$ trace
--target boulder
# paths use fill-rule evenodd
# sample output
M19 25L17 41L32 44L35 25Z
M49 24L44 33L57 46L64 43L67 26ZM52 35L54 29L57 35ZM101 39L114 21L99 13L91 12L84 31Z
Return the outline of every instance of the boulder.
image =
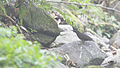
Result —
M117 51L116 49L116 54L115 55L111 55L106 58L104 58L106 59L102 62L101 67L108 68L120 68L120 49L118 49Z
M50 50L55 52L63 56L66 56L67 54L67 58L68 58L66 62L68 61L73 63L77 65L74 65L79 68L84 68L85 66L94 65L100 65L105 58L106 56L106 54L101 51L97 44L92 41L88 41L84 42L84 44L79 41L75 41L67 44L65 44L60 47L50 49ZM64 60L63 60L64 62L66 61Z
M65 44L70 43L74 41L78 41L81 40L77 37L76 33L73 32L72 30L73 30L72 26L68 25L59 25L57 26L61 29L62 33L61 31L60 34L56 39L54 42L57 46Z
M107 39L105 39L96 34L93 34L89 32L85 32L85 34L92 38L94 41L95 42L99 45L99 48L104 48L106 50L107 49L108 51L109 47L109 39L105 38Z
M110 44L116 48L120 48L120 29L118 32L114 34L112 38L110 40Z
M28 12L27 11L26 15L23 20L23 26L33 34L31 36L33 40L35 40L39 42L44 46L49 46L56 38L60 33L60 31L57 24L54 19L49 16L49 14L47 14L47 13L44 9L32 6L33 7L29 7Z
M58 63L60 64L56 67L59 68L69 68L69 67L61 63Z
M62 25L61 24L57 26L61 29L62 32L69 31L73 31L73 29L71 25L66 25L68 24L64 25L66 24Z

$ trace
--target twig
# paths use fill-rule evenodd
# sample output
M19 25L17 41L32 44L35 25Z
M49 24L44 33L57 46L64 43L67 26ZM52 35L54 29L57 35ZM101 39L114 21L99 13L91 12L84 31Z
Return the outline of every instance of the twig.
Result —
M18 24L9 16L4 14L0 14L0 16L5 17L10 20L13 24L15 24L18 29L20 32L21 34L22 32Z
M0 14L0 16L5 17L10 20L13 24L17 24L16 23L10 16L4 14Z
M120 14L120 11L113 8L107 7L101 5L95 4L84 4L73 2L61 1L47 1L45 2L57 3L58 3L71 4L79 5L84 6L91 6L100 7L104 9L107 9L112 11L119 12Z
M113 9L114 9L120 4L120 0L114 7Z

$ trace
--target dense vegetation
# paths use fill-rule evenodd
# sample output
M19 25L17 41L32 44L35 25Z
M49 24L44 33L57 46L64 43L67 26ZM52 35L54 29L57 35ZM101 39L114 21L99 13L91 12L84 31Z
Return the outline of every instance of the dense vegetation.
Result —
M20 28L18 27L22 26L22 19L27 11L26 12L27 7L24 6L33 4L37 6L38 7L43 7L46 11L50 12L54 10L55 10L61 14L67 23L80 28L80 31L84 31L83 28L87 28L91 29L101 36L102 37L104 37L111 38L112 34L117 30L119 29L120 22L117 21L114 16L109 16L108 13L104 12L103 13L103 9L99 7L83 5L75 4L64 3L57 2L59 3L55 3L43 0L30 0L32 1L26 0L17 0L17 1L13 7L14 8L18 8L20 9L18 13L16 11L15 14L20 14L19 15L19 21L15 21L15 19L12 19L12 15L11 17L7 12L5 8L5 5L9 5L12 4L11 0L1 0L0 3L0 21L4 18L11 20L9 21L0 22L0 65L3 68L13 67L16 68L29 68L27 67L34 68L49 68L58 64L57 60L55 59L59 57L53 53L52 52L52 57L48 51L40 50L40 44L36 43L38 42L33 42L24 40L24 35L20 32ZM90 0L65 0L63 1L72 2L76 2L82 4L92 4L94 3ZM77 15L81 15L84 17L86 17L81 21L77 16ZM84 20L87 23L83 23ZM11 23L12 21L12 25L11 27ZM13 15L15 16L17 15Z
M0 67L5 68L11 67L14 68L26 68L30 67L31 68L48 68L57 65L58 62L55 60L58 58L57 55L54 54L44 50L40 50L40 45L36 42L33 43L29 41L24 40L24 38L23 34L17 34L17 30L15 26L11 26L10 28L0 27L0 53L1 51L0 56ZM2 25L1 22L0 24Z
M41 2L43 3L38 6L42 7L46 8L45 9L50 11L51 10L57 10L64 18L68 24L71 24L80 28L80 31L84 31L83 27L88 28L94 31L102 37L104 37L111 38L113 33L115 33L119 28L120 22L112 15L114 14L110 14L106 11L114 11L115 10L111 10L107 9L107 8L106 6L106 10L105 12L100 6L99 4L98 6L94 4L96 2L101 0L64 0L61 2L57 1L55 2L49 1L45 2ZM104 5L103 7L105 7ZM67 2L64 2L65 1Z

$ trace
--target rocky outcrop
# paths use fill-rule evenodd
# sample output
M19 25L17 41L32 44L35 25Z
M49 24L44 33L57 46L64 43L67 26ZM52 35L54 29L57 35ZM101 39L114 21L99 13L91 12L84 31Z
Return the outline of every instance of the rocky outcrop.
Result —
M23 26L29 30L32 34L31 36L33 40L35 40L39 42L43 45L45 46L49 46L56 38L59 34L60 32L60 31L57 24L54 20L54 19L49 16L49 14L45 13L47 12L43 10L45 9L39 8L32 6L33 7L29 7L29 9L27 13L26 14L26 15L23 20Z
M102 38L96 34L88 32L83 33L89 36L94 40L92 41L83 41L85 42L81 41L80 37L79 39L77 35L74 31L73 33L73 29L72 26L68 25L59 25L59 27L61 30L61 32L59 36L58 36L54 42L55 43L58 45L62 45L56 48L48 49L51 51L53 51L59 54L60 54L63 59L62 63L63 63L68 66L71 67L79 68L90 67L94 67L101 68L100 66L104 59L108 56L110 55L108 53L107 55L105 51L110 51L109 46L109 39L105 38ZM91 31L89 30L88 30L86 31Z
M55 52L63 56L68 56L66 57L70 59L67 59L66 63L69 63L70 65L75 64L76 67L78 68L82 68L86 66L93 65L100 65L105 58L106 56L106 54L101 51L97 44L91 41L88 41L84 42L84 44L79 41L74 41L76 42L72 42L67 44L62 45L61 47L55 48L50 49L50 50Z

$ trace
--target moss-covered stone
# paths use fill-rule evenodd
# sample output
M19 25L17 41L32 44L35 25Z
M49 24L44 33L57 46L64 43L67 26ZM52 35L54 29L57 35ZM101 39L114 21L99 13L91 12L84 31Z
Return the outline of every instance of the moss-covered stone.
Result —
M30 7L29 10L23 20L23 23L24 27L25 27L33 33L32 36L33 39L38 41L44 45L44 46L48 46L55 40L58 35L59 35L60 31L57 24L54 19L49 16L50 15L46 13L44 9L35 7Z

